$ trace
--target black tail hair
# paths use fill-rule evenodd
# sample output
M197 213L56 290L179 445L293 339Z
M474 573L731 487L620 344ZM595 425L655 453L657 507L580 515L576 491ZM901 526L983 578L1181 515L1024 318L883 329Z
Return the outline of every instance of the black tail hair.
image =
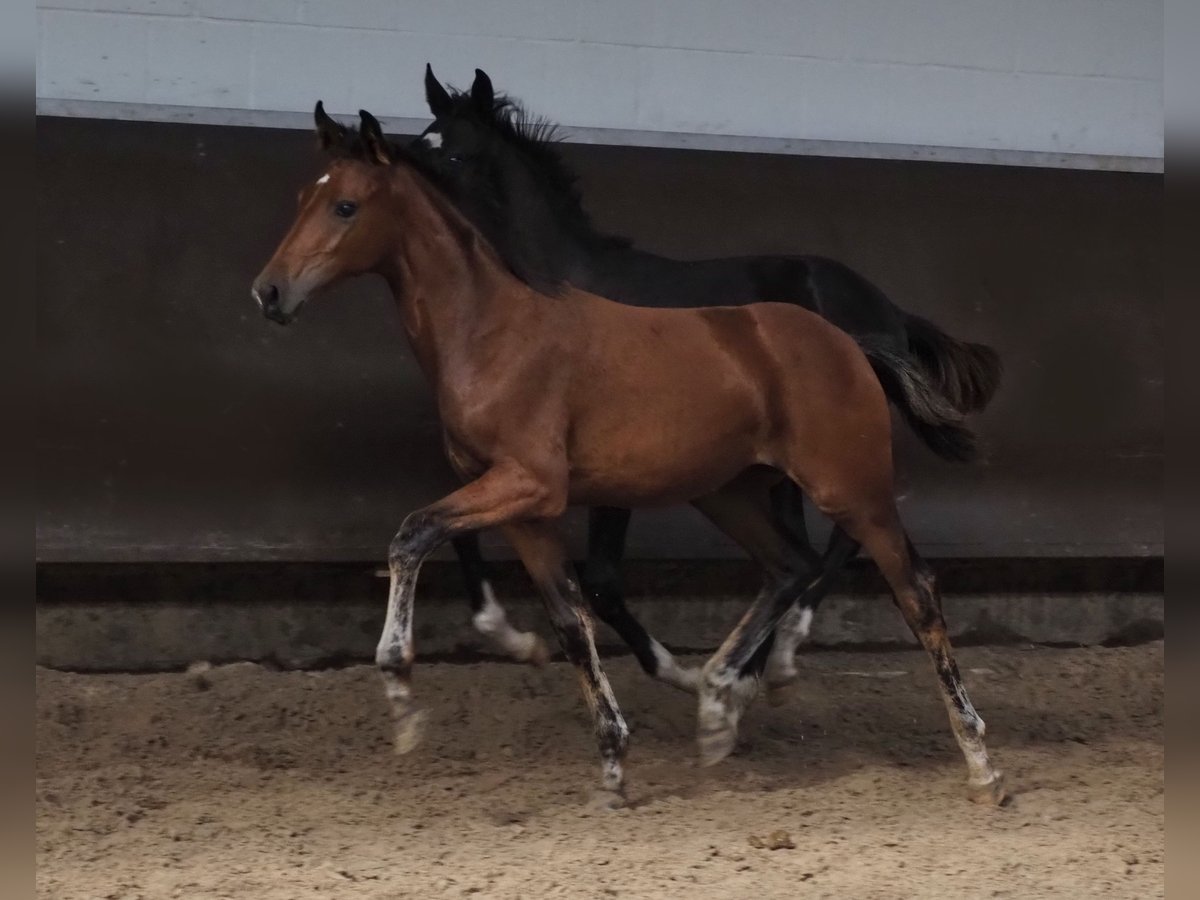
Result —
M963 414L930 380L917 361L889 346L885 342L863 335L858 342L876 374L889 400L899 409L907 423L928 447L941 458L952 461L970 461L979 457L975 434L963 424Z
M1000 384L1003 368L1000 358L996 351L988 345L960 341L945 333L930 321L919 316L907 314L905 324L911 354L919 361L938 392L958 411L965 414L980 411L989 403Z

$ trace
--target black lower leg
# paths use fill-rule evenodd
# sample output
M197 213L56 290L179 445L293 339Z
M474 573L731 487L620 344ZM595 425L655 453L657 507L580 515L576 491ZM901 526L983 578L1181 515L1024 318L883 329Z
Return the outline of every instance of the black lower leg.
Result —
M822 600L835 586L847 562L858 552L859 544L847 535L841 528L835 527L831 533L825 553L819 560L815 577L803 587L803 579L809 576L797 576L780 587L777 596L785 596L789 590L794 590L798 595L791 605L814 611ZM739 670L740 678L748 675L761 676L774 645L777 635L774 624L771 631Z
M485 605L484 583L487 579L487 565L482 556L477 531L453 538L451 542L460 563L460 569L473 612L478 613Z
M613 629L634 653L643 669L652 676L657 674L658 661L653 651L651 636L625 605L619 567L622 561L630 515L630 510L610 507L596 507L589 510L589 533L588 556L581 572L583 590L598 618Z
M760 645L748 662L743 666L739 673L740 677L752 676L756 678L761 678L775 642L775 633L773 630Z
M658 676L659 660L654 651L654 641L646 629L627 607L618 586L614 586L615 579L607 579L602 575L598 581L593 581L597 567L589 566L592 576L584 578L584 590L598 618L614 630L625 644L631 649L644 671L651 676Z
M773 638L774 630L783 616L792 605L813 606L825 595L845 564L859 550L859 544L839 529L835 529L836 541L832 538L818 574L805 584L806 575L793 575L784 579L772 591L765 588L752 610L735 631L734 641L723 655L721 669L735 669L740 674L746 673L759 654L769 654L769 647L765 652L762 648Z
M821 557L814 548L808 533L804 509L804 495L796 483L790 480L785 480L774 486L770 492L771 513L775 523L792 548L804 558L810 569L815 569L821 565Z

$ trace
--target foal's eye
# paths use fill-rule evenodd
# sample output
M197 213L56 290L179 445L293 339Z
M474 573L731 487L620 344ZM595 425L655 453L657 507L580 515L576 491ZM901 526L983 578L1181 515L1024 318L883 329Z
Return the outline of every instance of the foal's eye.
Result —
M464 161L464 157L460 154L453 154L453 153L448 156L448 162L454 165L459 165Z
M334 209L335 215L343 219L347 219L353 216L357 211L358 207L357 203L351 201L343 200L336 203Z

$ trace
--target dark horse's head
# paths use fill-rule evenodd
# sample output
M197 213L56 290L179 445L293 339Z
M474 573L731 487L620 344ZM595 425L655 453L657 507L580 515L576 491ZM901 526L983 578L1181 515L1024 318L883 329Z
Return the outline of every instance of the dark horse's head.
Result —
M519 277L541 289L550 289L566 277L573 245L615 242L595 231L581 204L575 176L563 162L558 151L556 127L544 119L529 117L514 100L496 92L488 75L478 68L470 91L446 90L427 65L425 77L426 99L435 121L408 148L435 172L440 186L451 196L461 211L481 230Z
M252 285L251 293L267 319L287 325L311 296L340 279L376 269L395 246L398 227L394 209L389 205L391 164L399 150L384 139L378 122L367 111L360 111L361 125L357 130L344 127L328 116L319 101L314 112L319 144L331 159L323 173L299 192L297 217L276 251Z

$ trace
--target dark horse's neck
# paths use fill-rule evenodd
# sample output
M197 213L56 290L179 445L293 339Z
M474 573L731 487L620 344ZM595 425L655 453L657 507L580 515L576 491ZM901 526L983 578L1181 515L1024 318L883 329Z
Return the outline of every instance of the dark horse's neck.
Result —
M402 207L396 218L403 223L396 248L377 270L389 283L418 362L434 383L456 363L470 358L472 340L488 322L498 303L528 291L505 291L503 287L520 284L493 249L451 203L421 175L406 165L396 164L392 178L393 196Z
M698 307L768 301L795 303L819 314L855 336L870 334L891 339L898 346L905 346L904 313L870 282L841 263L815 256L749 256L686 261L672 259L634 248L627 241L598 232L573 196L559 196L557 187L536 176L532 167L519 162L502 168L505 203L499 222L481 223L511 268L522 280L548 293L562 283L630 305L657 307Z
M472 208L473 218L484 228L518 278L548 293L563 283L633 306L674 307L739 304L764 299L785 300L808 306L803 290L803 277L774 289L775 296L766 297L763 285L757 283L752 259L720 259L692 262L671 259L634 248L625 240L596 231L574 195L537 175L533 164L515 157L499 167L502 205L482 213Z

